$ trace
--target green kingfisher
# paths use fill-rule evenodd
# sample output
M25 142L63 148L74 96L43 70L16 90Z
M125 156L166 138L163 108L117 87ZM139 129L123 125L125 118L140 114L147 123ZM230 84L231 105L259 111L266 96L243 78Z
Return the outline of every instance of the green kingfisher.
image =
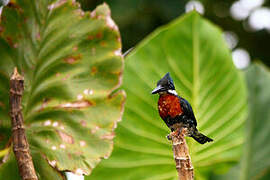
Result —
M167 73L163 78L158 81L157 86L152 92L152 94L156 94L157 93L159 94L158 107L159 114L160 116L166 124L171 130L172 132L177 129L181 127L186 127L188 131L187 136L194 138L195 140L201 144L205 144L204 143L213 141L212 139L204 135L197 130L196 125L197 127L197 122L195 117L191 106L188 101L183 98L179 96L175 90L175 87L172 78L171 78L169 73Z

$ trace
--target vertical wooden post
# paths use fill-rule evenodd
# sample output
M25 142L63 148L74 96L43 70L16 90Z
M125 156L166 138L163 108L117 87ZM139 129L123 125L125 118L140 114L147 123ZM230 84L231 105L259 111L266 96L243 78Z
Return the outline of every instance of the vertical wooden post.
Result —
M178 172L179 180L193 180L194 178L194 174L193 167L191 161L187 144L185 138L186 132L187 134L187 129L185 128L179 128L170 134L170 138L172 139L172 143L174 158L175 159L177 172Z
M13 149L17 162L19 170L20 175L23 180L38 180L37 176L36 175L33 163L32 158L29 151L29 145L26 137L25 132L23 121L22 109L21 106L22 96L24 89L24 79L18 72L16 67L10 79L10 113L12 124L12 137Z

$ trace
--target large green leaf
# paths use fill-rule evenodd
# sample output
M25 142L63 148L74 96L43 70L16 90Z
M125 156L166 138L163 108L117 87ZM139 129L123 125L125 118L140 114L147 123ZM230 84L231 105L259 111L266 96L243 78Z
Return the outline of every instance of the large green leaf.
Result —
M270 136L270 113L269 109L270 105L270 73L268 69L264 66L256 63L247 69L246 74L246 78L248 90L249 101L249 116L246 124L245 135L246 135L244 153L240 163L235 167L231 169L228 173L224 175L216 176L212 179L233 179L237 180L240 179L244 180L259 179L269 179L270 173L270 156L269 158L270 150L270 144L269 140Z
M268 69L262 65L256 64L249 67L246 73L246 78L248 90L249 100L249 117L247 122L246 135L246 144L244 149L244 153L242 165L241 178L246 180L251 179L257 179L263 176L270 171L270 133L270 96L270 73Z
M69 0L37 0L33 1L27 0L17 0L4 8L0 28L0 133L1 140L0 149L7 145L11 130L10 119L8 115L9 109L8 99L9 95L9 77L16 65L25 78L25 90L22 104L27 136L34 159L43 158L53 167L61 171L70 171L80 174L89 174L102 158L107 158L112 150L112 141L117 121L121 119L125 95L123 91L114 91L120 86L123 67L123 60L121 54L121 45L119 31L110 16L110 10L106 4L100 6L92 12L83 12L75 1ZM47 166L34 163L35 167L40 168ZM44 180L45 171L39 174ZM4 165L0 169L0 175L3 171Z
M198 179L202 179L207 171L214 171L239 160L243 139L242 128L246 118L246 91L243 78L233 64L230 53L219 29L196 13L192 12L170 24L157 30L148 37L130 54L126 60L123 86L127 94L127 100L123 120L118 126L113 154L109 159L102 162L87 179L104 179L108 177L112 179L156 179L175 179L177 175L170 142L166 138L169 130L158 115L157 104L158 97L150 94L151 90L156 86L156 82L167 72L171 73L179 95L185 98L192 104L198 123L198 129L205 134L214 139L214 142L203 145L199 144L192 139L187 138L195 171L195 175Z

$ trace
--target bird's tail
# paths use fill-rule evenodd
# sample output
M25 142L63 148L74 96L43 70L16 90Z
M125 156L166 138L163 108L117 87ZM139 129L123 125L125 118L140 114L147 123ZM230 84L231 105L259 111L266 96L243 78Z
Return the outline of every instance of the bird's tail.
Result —
M205 144L204 143L213 141L214 140L206 136L201 133L196 129L191 136L193 138L198 142L201 144Z

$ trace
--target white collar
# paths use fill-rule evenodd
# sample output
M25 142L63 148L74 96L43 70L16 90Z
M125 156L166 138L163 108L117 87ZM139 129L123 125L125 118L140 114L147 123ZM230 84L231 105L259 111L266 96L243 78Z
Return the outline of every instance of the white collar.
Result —
M174 95L178 95L176 91L174 90L168 90L169 93Z

